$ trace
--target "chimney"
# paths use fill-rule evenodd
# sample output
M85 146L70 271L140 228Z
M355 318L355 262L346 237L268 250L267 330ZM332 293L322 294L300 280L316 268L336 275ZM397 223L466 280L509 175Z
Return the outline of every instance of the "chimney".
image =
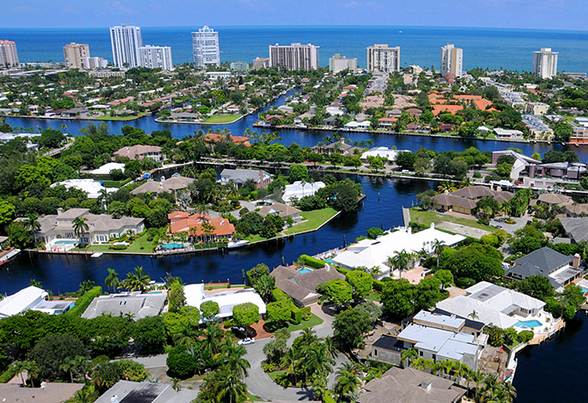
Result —
M573 257L572 267L577 269L580 267L581 259L580 255L577 252Z
M57 207L57 214L58 216L62 214L63 212L63 208L59 207L58 209Z
M264 179L263 170L260 170L259 173L259 186L258 184L257 188L264 188Z
M111 403L119 403L119 400L117 395L113 395L111 399Z
M431 391L432 386L431 382L422 382L420 385L423 390L428 393Z

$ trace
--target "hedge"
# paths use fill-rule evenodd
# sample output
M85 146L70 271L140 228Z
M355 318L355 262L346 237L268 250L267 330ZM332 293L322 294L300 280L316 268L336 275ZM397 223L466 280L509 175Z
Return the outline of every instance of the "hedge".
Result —
M6 383L12 379L16 374L16 367L11 365L8 368L5 372L0 375L0 383Z
M290 297L285 293L283 291L276 287L272 292L273 299L275 302L283 300L290 300Z
M292 316L291 318L291 322L296 325L301 323L302 321L302 312L299 308L295 307L292 303L291 312Z
M352 270L350 270L337 266L336 269L338 271L342 274L346 276L346 274L350 272Z
M382 292L383 290L384 284L385 283L379 280L373 280L373 289L377 291Z
M323 261L312 257L307 255L301 255L299 259L306 265L316 269L319 269L325 267L326 263Z
M76 300L74 307L67 312L66 314L73 316L81 316L88 307L94 298L99 297L102 293L102 289L99 285L89 290Z
M323 396L323 399L324 403L336 403L332 396L331 397L330 391L326 390Z

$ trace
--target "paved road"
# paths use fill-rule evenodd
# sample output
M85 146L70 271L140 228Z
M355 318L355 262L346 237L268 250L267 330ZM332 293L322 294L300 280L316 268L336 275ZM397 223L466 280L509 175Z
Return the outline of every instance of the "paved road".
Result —
M250 363L249 376L244 380L250 392L250 393L265 400L313 400L313 395L312 388L285 388L278 385L271 380L261 367L261 364L266 358L262 348L274 338L268 338L268 339L258 340L255 344L247 346L247 353L245 357ZM317 326L313 329L318 337L323 337L332 336L333 331L330 323L326 323ZM328 382L330 388L335 384L335 371L348 359L343 354L339 354L335 361L334 371L329 377ZM302 334L302 331L297 331L292 333L291 337L287 342L290 347L295 338Z

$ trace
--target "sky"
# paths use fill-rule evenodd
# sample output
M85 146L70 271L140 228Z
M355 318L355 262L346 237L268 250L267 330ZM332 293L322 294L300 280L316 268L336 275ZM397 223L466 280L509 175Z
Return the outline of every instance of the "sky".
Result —
M396 26L438 26L574 30L586 30L586 17L588 10L588 0L359 0L127 0L20 0L8 2L3 6L1 26L5 28L70 28L103 27L127 23L143 26L204 26L307 25L373 25Z

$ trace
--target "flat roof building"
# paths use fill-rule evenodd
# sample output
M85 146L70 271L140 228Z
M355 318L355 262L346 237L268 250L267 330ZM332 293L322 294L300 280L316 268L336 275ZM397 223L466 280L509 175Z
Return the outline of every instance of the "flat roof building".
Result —
M375 44L375 45L367 47L367 66L368 72L372 72L377 71L385 73L392 73L400 70L400 47L389 47L388 44Z
M113 56L113 62L118 68L127 67L131 68L140 66L140 57L139 48L143 46L143 44L141 28L133 25L118 25L110 28L111 43Z
M46 291L34 286L30 286L21 290L16 293L6 297L0 301L0 319L16 315L27 310L35 307L44 302L48 294Z
M155 46L147 45L139 48L140 66L148 68L160 68L163 70L173 70L171 47L167 46Z
M205 26L196 32L192 32L193 48L193 56L194 62L197 68L204 68L208 65L220 66L220 58L219 35L217 32L207 26Z
M19 65L18 55L16 45L14 41L4 40L0 40L0 68L5 68L18 67Z
M539 51L535 51L533 59L533 73L539 77L544 78L550 78L557 75L558 52L554 52L549 48L543 48Z
M90 52L88 44L78 44L74 42L66 45L63 48L65 63L66 67L72 69L80 69L85 68L84 61L86 57L90 57Z
M196 307L199 309L201 304L208 301L215 301L219 306L220 313L216 315L219 318L231 317L233 313L233 308L237 305L245 303L253 303L258 307L260 316L266 313L266 305L259 294L250 288L230 291L209 295L205 295L204 284L192 284L184 286L184 292L186 299L186 305Z
M446 73L452 73L456 77L462 76L463 62L463 49L457 48L452 44L448 44L441 48L441 69L440 67L441 76L445 77Z
M270 67L284 67L288 70L314 70L318 68L318 64L319 56L318 51L319 47L311 44L302 45L301 43L293 43L290 45L280 45L278 44L269 46L269 63Z
M167 295L165 291L160 294L150 294L152 293L143 294L140 292L132 292L130 293L113 294L101 296L94 298L88 307L80 317L87 319L92 319L105 314L115 316L132 315L133 320L138 320L146 317L159 315L163 308Z
M351 73L355 73L357 69L357 58L349 58L342 56L338 52L329 59L329 71L334 74L347 70Z

